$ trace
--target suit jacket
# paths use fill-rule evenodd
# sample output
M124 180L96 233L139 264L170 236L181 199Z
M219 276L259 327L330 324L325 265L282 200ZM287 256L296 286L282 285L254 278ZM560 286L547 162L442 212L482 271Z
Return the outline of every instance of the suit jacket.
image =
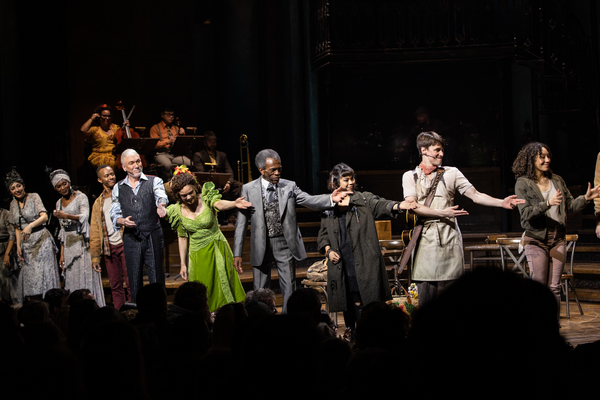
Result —
M298 260L306 258L306 253L299 228L296 219L296 206L300 205L318 211L331 207L331 198L329 194L311 196L299 188L294 181L280 179L278 186L279 208L284 237L294 258ZM241 257L248 223L251 225L251 264L258 267L263 263L268 236L262 199L261 177L243 185L240 196L245 196L247 201L253 204L252 209L238 211L236 227L234 238L234 246L233 253L235 257Z

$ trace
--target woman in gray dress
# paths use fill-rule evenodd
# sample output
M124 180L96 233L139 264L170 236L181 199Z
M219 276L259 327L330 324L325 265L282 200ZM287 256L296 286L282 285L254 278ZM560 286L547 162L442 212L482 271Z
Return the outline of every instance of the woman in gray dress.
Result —
M89 202L87 197L84 193L72 189L70 177L66 171L59 169L50 173L51 184L62 197L56 202L56 208L53 213L60 223L59 239L60 243L60 266L63 270L65 279L65 288L72 292L79 289L89 289L100 307L106 306L102 285L100 268L94 269L92 265L89 243L90 228L89 221Z
M15 228L16 248L18 259L18 269L14 272L15 278L15 298L17 302L22 302L25 297L42 298L47 291L54 288L60 288L60 282L56 257L56 246L51 234L45 227L48 217L47 212L39 195L35 193L27 193L21 176L13 169L5 176L5 185L13 197L9 212L9 223Z

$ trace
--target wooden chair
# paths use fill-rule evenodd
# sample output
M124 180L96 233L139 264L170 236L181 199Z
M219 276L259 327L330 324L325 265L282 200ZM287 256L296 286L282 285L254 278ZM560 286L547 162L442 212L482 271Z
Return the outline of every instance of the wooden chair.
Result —
M528 278L530 277L527 271L527 262L525 252L518 253L519 245L521 241L521 237L517 238L500 237L496 240L500 248L501 256L502 270L505 271L507 267L507 263L510 259L515 264L511 270L513 271L518 268L521 272L523 276ZM515 255L516 252L518 259ZM513 250L517 251L513 253Z
M561 289L565 296L566 310L567 318L570 318L569 297L569 288L572 291L581 315L584 314L576 293L574 282L573 265L574 261L575 249L578 238L578 234L568 234L565 239L567 243L566 252L566 258L562 275L561 276ZM570 255L570 261L569 258L569 253Z

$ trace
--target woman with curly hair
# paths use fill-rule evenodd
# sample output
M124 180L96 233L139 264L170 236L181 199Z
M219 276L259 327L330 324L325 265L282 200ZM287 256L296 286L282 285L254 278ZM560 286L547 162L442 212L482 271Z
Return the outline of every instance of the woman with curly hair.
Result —
M87 160L96 168L105 164L110 166L117 171L117 163L115 155L112 152L115 146L115 136L120 127L112 122L111 109L107 104L102 104L95 109L91 117L82 125L80 129L86 136L86 140L92 143L92 151Z
M548 286L560 304L560 279L566 257L566 240L565 242L567 214L580 211L593 199L600 195L600 184L592 189L589 182L586 193L575 198L570 193L563 179L551 171L550 164L552 155L548 146L538 142L533 142L523 146L513 164L512 170L515 175L516 181L515 192L520 199L524 199L526 203L518 205L521 221L521 226L525 230L522 241L529 266L532 279ZM552 260L552 269L549 268Z
M232 201L222 200L213 182L206 182L201 188L193 174L181 166L170 182L171 190L178 202L167 207L167 217L173 229L177 231L181 265L180 274L186 280L202 282L207 288L209 309L212 313L225 304L244 301L245 295L238 273L242 274L244 270L234 268L232 251L226 239L220 229L217 217L218 212L235 208L246 209L253 206L242 197Z

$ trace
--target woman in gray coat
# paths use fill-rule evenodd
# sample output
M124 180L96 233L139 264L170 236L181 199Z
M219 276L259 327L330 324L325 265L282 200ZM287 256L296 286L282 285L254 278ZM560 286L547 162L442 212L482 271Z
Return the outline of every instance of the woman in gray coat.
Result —
M318 247L320 252L325 253L329 261L327 290L330 312L343 312L346 327L353 330L362 310L363 306L374 301L384 301L392 298L385 265L379 243L374 219L386 216L394 216L403 210L415 208L416 203L390 201L379 197L371 193L354 191L355 181L354 170L344 163L339 163L330 171L328 185L331 191L340 188L344 191L353 192L332 208L324 212L321 221L321 226L318 236Z
M574 199L569 191L564 180L550 170L551 153L547 145L537 142L532 142L522 148L514 161L512 169L516 179L515 192L519 199L523 199L527 202L518 205L522 227L525 231L523 237L524 249L530 269L532 279L550 287L560 306L560 280L566 256L566 245L565 241L567 214L580 211L593 199L600 195L600 184L592 189L589 183L585 194ZM550 261L553 262L550 270Z

